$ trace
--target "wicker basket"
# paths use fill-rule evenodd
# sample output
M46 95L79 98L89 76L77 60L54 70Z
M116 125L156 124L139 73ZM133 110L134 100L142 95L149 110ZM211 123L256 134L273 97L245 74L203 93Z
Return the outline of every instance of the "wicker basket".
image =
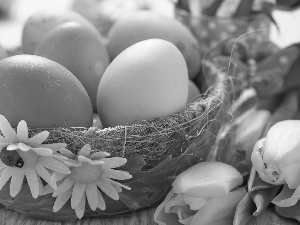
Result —
M203 82L200 88L203 94L199 96L182 110L170 116L153 119L129 126L118 126L111 128L99 129L95 127L85 128L69 128L47 129L50 134L44 144L65 142L68 149L77 154L83 145L90 144L92 151L104 151L110 153L110 157L122 157L127 159L127 163L118 169L127 171L132 175L131 179L119 182L131 188L131 190L123 190L118 201L113 200L103 194L107 209L93 211L87 206L83 217L118 217L151 207L155 207L163 200L170 189L174 177L191 166L208 159L216 148L215 142L222 125L230 120L228 109L231 101L228 93L228 74L214 68L213 64L203 60L202 69L206 74L202 76ZM20 207L17 197L13 198L8 194L9 186L7 183L0 192L0 202L8 209L15 210L28 217L43 219L65 221L71 221L76 219L69 202L57 213L41 208L39 204L53 205L55 199L50 194L38 197L33 203L30 198L30 205L23 201ZM41 129L30 129L29 136L41 133ZM14 51L11 55L19 51Z

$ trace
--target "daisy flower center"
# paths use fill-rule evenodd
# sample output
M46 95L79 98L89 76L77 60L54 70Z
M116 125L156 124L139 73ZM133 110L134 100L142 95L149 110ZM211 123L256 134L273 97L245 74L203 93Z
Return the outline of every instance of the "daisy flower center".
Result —
M70 178L74 181L78 183L83 183L87 184L89 183L93 183L97 182L100 178L102 174L101 167L98 165L92 165L88 163L84 162L81 166L77 167L71 167L70 169L71 171Z

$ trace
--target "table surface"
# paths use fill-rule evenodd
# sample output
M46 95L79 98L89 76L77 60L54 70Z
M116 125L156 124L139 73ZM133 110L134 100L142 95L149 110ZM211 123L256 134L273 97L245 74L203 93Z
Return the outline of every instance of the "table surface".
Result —
M0 225L156 225L153 219L153 216L155 209L154 207L153 209L145 210L131 215L126 217L114 218L100 219L96 218L90 219L85 219L79 220L73 223L65 223L45 221L40 220L28 219L21 218L21 214L8 210L0 209ZM250 220L247 225L299 225L300 223L294 220L282 218L277 216L272 209L268 209L266 212Z

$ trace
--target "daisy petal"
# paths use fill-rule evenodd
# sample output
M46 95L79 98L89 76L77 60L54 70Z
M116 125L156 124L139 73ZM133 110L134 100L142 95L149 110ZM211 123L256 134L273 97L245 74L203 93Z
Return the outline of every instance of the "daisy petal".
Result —
M6 167L1 175L0 182L0 190L1 190L10 178L12 176L14 169L13 171L11 167Z
M0 115L0 129L5 138L6 138L7 142L11 143L17 141L17 136L15 131L11 126L7 119L2 115Z
M32 193L33 198L37 198L39 193L39 187L38 178L36 172L33 170L25 170L25 173L28 185L29 185L31 193Z
M97 191L98 189L96 184L94 183L90 184L89 183L86 187L86 194L88 202L89 205L92 210L95 211L97 209L98 203Z
M103 197L100 191L97 189L98 197L98 203L97 207L102 210L105 210L106 209L106 205Z
M17 137L20 142L24 142L26 143L28 139L28 130L27 123L23 120L19 122L17 126Z
M111 185L115 188L118 193L121 193L122 192L122 188L118 185L120 183L116 182L115 183L111 181L113 181L114 180L110 180L111 182Z
M82 155L78 155L78 161L84 163L82 162L90 163L93 161L91 159L86 157Z
M53 209L54 212L56 212L60 210L66 203L70 198L72 194L72 189L70 189L68 190L57 197L54 204Z
M85 192L86 184L80 183L75 183L73 189L73 191L71 199L71 207L74 209L76 209L78 206L82 198L86 199L85 198Z
M51 155L51 157L60 161L69 160L69 158L59 153L55 152Z
M37 148L33 148L31 149L39 155L44 156L48 156L52 155L53 151L53 150L49 148L39 147L35 147Z
M65 148L61 148L59 151L61 154L71 159L73 159L75 156L75 154L69 150Z
M18 148L23 151L28 151L33 148L21 142L19 143L18 144Z
M120 166L124 165L127 161L127 159L126 158L118 157L114 157L112 158L106 158L102 159L105 163L107 167L112 168L120 167Z
M97 152L92 154L91 154L89 158L94 159L92 160L99 159L97 160L110 156L110 154L106 152Z
M70 174L70 172L69 168L59 161L51 157L44 156L40 156L39 159L38 158L40 164L44 166L44 167L49 169L53 171L65 174Z
M132 178L132 174L131 176L127 171L123 171L119 170L108 169L106 172L106 176L109 178L120 180L124 180Z
M53 193L55 190L51 187L49 186L51 185L45 185L47 186L42 186L44 187L40 188L40 192L39 195L47 195Z
M44 188L42 187L44 187L42 181L40 177L38 177L39 189L39 196L41 192L42 193Z
M14 197L20 192L23 182L24 178L24 174L23 170L18 169L14 168L11 168L13 172L12 172L13 174L11 179L10 188L10 194L13 198Z
M54 152L62 151L60 150L64 148L68 145L65 143L53 143L51 144L43 144L39 145L39 147L48 148L52 149Z
M73 187L74 181L70 179L67 177L58 187L56 191L53 192L52 196L55 197L56 197L62 194L70 189L71 189L72 185Z
M127 186L113 180L111 180L109 179L111 184L115 187L118 192L121 192L122 190L121 188L121 191L118 191L118 189L122 187L123 188L127 190L131 190L131 188Z
M6 166L0 159L0 170L4 169Z
M84 145L78 153L77 155L79 156L80 155L87 157L90 155L91 150L91 146L89 144L85 144L87 145Z
M98 166L106 164L105 163L105 162L101 160L93 160L88 164Z
M0 151L4 148L8 146L10 143L3 142L2 143L0 139ZM6 140L5 139L5 141L6 141Z
M51 179L51 175L41 164L37 164L36 167L36 173L43 179L55 190L57 189L57 186L55 181Z
M69 160L67 161L63 161L65 162L63 163L69 167L78 167L82 165L82 162L75 160Z
M66 174L59 173L57 172L53 172L52 177L51 175L51 179L55 182L57 182L61 180L67 176Z
M114 200L119 200L119 195L115 188L110 184L109 180L104 178L105 179L100 179L102 180L97 182L97 186L107 195Z
M85 210L86 199L84 195L83 199L82 197L78 205L75 209L75 212L78 218L81 219L83 217Z
M0 142L1 144L5 144L5 142L8 146L9 143L6 138L0 135Z
M40 145L48 138L49 134L49 132L47 131L41 131L43 132L39 133L32 137L28 139L27 143L32 146L35 147L39 146Z
M53 193L54 189L51 187L49 186L51 185L46 185L44 186L40 177L38 177L39 187L39 196L43 195L47 195L48 194Z
M19 149L19 145L17 144L9 144L6 149L9 151L11 151Z

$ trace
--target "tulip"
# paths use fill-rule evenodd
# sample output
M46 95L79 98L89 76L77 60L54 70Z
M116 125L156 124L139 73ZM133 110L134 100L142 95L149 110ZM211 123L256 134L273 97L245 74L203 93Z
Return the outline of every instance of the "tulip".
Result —
M270 118L271 114L269 110L261 109L258 109L254 110L239 124L237 132L237 147L238 149L246 151L246 160L250 162L250 158L253 148L255 144L262 136L265 126Z
M277 123L270 128L265 138L260 139L255 145L251 157L251 159L253 166L262 180L273 185L283 185L283 189L272 201L277 207L290 207L295 205L300 198L300 137L300 120L286 120Z
M154 220L160 225L215 225L232 225L236 206L245 195L247 190L238 186L244 181L242 175L233 167L227 164L218 162L202 162L191 167L176 177L172 184L173 187L164 200L157 208L154 214Z

